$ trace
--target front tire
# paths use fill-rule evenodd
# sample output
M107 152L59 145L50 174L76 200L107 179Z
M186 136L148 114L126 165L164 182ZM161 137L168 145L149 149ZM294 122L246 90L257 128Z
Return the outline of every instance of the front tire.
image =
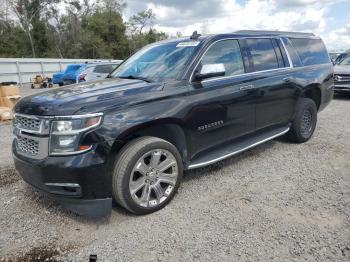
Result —
M115 200L118 204L135 214L141 215L151 213L159 210L167 205L174 196L181 182L183 169L181 156L175 146L164 140L154 137L142 137L134 140L127 144L118 155L113 174L112 181L112 193Z
M290 131L287 133L287 137L292 141L298 143L302 143L308 141L312 136L316 127L317 119L317 108L315 103L312 99L306 98L301 98L298 102L295 115Z

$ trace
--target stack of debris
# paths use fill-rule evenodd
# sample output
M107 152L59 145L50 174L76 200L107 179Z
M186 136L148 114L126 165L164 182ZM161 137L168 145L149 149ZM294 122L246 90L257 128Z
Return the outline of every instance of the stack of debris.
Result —
M0 83L0 121L11 120L13 117L12 110L15 105L20 98L21 98L20 94L19 89L16 82L3 82L5 83Z

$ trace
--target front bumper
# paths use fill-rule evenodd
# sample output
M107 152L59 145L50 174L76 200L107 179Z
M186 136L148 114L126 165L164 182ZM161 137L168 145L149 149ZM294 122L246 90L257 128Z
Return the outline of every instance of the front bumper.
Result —
M40 160L29 159L17 153L14 143L12 148L15 166L18 172L26 182L36 189L59 202L68 209L80 215L92 217L97 217L109 215L112 207L111 180L111 169L106 158L101 156L98 147L91 151L78 155L70 156L50 157Z
M350 83L344 84L335 83L334 87L334 91L337 92L350 92Z

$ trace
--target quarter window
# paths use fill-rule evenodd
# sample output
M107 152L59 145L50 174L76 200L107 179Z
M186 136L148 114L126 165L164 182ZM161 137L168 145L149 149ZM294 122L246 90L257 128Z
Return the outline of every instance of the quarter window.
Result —
M225 41L220 41L212 45L207 51L203 57L201 61L201 65L210 64L224 64L225 68L225 76L231 76L244 73L244 67L240 49L239 45L237 40L223 40Z
M320 64L328 63L330 62L328 54L324 44L323 44L322 40L318 39L314 39L290 38L290 40L299 55L300 59L304 66Z
M254 71L259 71L275 69L279 68L277 57L271 39L247 39L247 42L251 56L252 56L252 60L254 68Z

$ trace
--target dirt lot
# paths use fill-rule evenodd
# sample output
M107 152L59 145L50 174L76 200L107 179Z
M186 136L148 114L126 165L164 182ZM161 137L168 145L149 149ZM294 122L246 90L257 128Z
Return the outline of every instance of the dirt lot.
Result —
M0 260L10 259L19 261L42 260L50 257L55 261L87 261L90 254L97 254L99 261L206 261L267 260L284 261L288 260L335 261L350 261L350 97L338 96L319 116L318 127L313 138L305 144L292 144L282 138L272 141L210 167L187 172L179 192L168 206L159 212L145 216L135 216L115 207L110 218L101 220L89 220L75 215L63 209L56 203L32 191L30 187L20 180L14 169L10 151L11 139L11 125L0 124L1 139L0 144Z

